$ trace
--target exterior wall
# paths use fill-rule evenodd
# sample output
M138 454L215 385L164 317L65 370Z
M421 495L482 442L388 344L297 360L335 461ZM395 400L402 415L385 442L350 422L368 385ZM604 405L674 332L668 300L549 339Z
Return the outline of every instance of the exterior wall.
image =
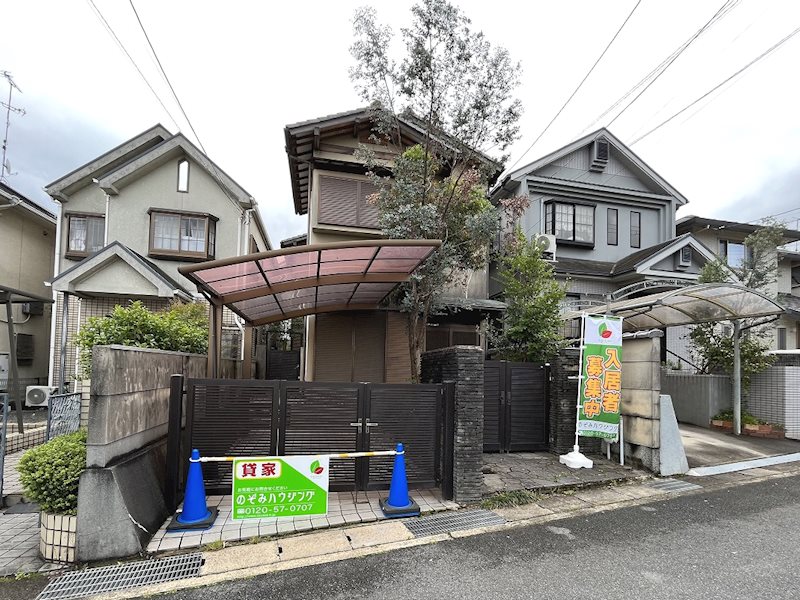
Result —
M161 208L170 210L208 213L220 219L216 225L216 259L241 254L237 246L237 239L247 251L245 243L240 239L242 209L237 208L215 181L203 168L190 160L189 191L185 193L177 191L177 164L182 158L175 157L120 189L120 194L110 197L107 220L108 242L118 241L143 256L148 256L150 233L150 208ZM105 194L97 186L91 185L72 195L68 202L63 203L63 212L87 212L105 214L106 208ZM170 276L191 290L193 286L178 272L178 267L188 262L148 258ZM62 215L62 232L60 273L77 263L64 257L68 243L67 219Z
M26 207L17 206L0 211L0 284L44 297L51 297L51 291L43 282L52 278L55 244L55 224L32 214ZM21 305L13 306L12 311L16 333L33 335L34 357L31 363L18 364L20 378L33 384L46 382L48 367L48 358L52 305L45 303L43 315L23 315ZM10 352L6 321L6 305L0 305L0 353Z
M576 404L578 396L579 354L578 349L564 349L551 362L550 404L549 415L549 451L558 454L564 454L572 451L575 441L576 419ZM599 453L601 446L600 438L581 438L580 443L581 451L585 453Z
M692 424L702 427L709 428L711 419L719 413L731 408L732 400L731 379L726 375L704 375L685 373L664 369L662 373L662 391L671 396L676 415L679 422Z

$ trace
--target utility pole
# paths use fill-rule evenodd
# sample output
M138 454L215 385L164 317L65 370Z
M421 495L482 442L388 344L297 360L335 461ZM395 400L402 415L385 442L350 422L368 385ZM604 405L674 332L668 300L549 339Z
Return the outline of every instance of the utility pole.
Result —
M10 116L12 112L22 116L26 114L24 109L12 106L12 94L15 89L20 93L22 93L20 89L16 84L13 79L10 72L6 71L0 71L0 73L7 81L9 86L7 102L0 102L0 105L6 109L5 129L2 145L2 156L0 159L0 181L7 181L7 175L11 175L10 165L7 159L8 139L8 135L10 124Z

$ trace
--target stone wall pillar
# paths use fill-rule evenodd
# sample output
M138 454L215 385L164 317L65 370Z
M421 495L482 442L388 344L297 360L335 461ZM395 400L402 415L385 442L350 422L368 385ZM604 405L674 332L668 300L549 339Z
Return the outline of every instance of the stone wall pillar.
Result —
M484 378L484 353L481 348L473 346L456 346L424 353L421 358L421 381L425 383L441 383L451 381L455 383L455 409L453 475L454 501L463 504L479 501L482 496L483 476L482 472L483 440Z
M577 413L579 364L580 354L578 349L563 349L551 362L551 377L549 391L550 395L549 422L549 450L556 454L564 454L572 451L575 441L575 434ZM595 438L580 438L580 444L581 452L585 453L600 452L600 440Z

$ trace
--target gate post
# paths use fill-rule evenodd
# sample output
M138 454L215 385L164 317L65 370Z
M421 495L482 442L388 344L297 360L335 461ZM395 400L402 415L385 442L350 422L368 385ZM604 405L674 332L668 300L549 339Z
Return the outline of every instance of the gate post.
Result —
M184 376L180 374L173 374L170 379L170 391L168 421L165 482L164 497L166 506L169 512L174 513L178 505L178 492L180 461L180 449L182 413L182 407L184 392Z

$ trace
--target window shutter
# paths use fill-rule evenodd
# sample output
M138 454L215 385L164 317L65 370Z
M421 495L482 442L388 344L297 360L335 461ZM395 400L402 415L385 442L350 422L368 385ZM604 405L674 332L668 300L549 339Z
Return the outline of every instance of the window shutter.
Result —
M316 316L316 332L314 380L324 382L350 382L353 368L352 337L352 321L349 314L335 314L321 314Z
M328 176L320 175L319 180L319 209L318 222L322 224L352 226L358 226L357 204L359 181Z
M362 227L379 229L379 214L378 205L368 202L368 197L378 191L377 187L371 183L366 181L360 181L359 209L359 226Z

